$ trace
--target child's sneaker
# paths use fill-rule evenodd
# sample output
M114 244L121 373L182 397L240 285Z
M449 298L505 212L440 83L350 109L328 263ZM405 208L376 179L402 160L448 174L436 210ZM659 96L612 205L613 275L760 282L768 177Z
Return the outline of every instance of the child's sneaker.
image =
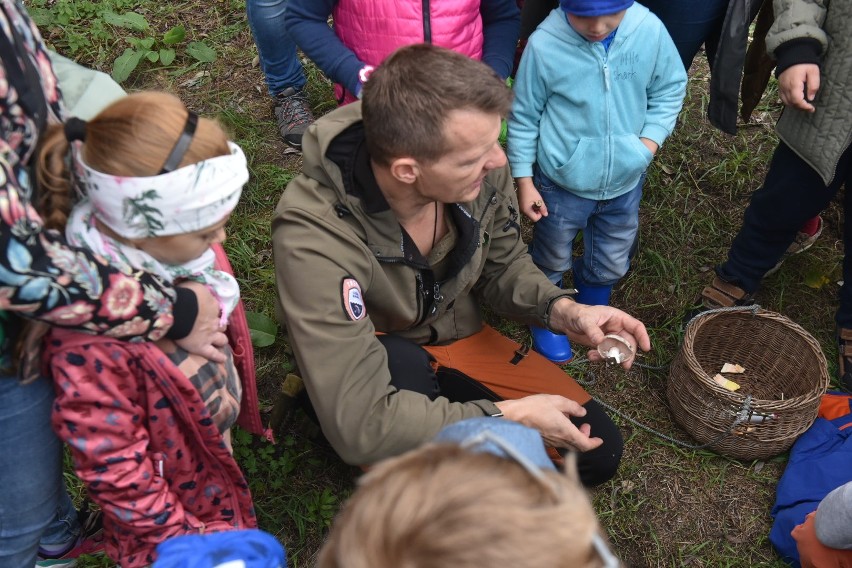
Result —
M57 555L47 555L40 549L37 557L36 568L50 567L55 568L69 568L75 566L78 558L84 555L89 555L103 553L104 549L104 540L102 518L100 511L89 512L86 508L78 514L81 521L81 534L69 549Z
M765 276L773 275L787 259L808 249L813 245L821 234L824 225L821 216L817 216L806 223L798 232L795 238L776 265L767 272Z

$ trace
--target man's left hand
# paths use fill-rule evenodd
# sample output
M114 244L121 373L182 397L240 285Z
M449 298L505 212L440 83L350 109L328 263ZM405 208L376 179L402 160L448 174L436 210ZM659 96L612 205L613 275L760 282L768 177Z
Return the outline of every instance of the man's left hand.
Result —
M551 309L549 323L552 329L566 333L572 341L594 348L603 341L606 334L617 334L646 353L651 348L650 339L643 323L622 311L608 306L591 306L577 303L567 298L561 298L555 302ZM593 348L588 354L589 361L601 360L601 355ZM633 359L621 363L625 369L630 369Z

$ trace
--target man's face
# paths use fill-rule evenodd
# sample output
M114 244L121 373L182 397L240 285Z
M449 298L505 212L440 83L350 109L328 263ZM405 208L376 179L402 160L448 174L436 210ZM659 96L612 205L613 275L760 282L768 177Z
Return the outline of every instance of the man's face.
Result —
M449 150L439 159L430 163L420 163L420 172L416 185L418 192L425 198L446 203L461 203L473 201L480 192L483 180L487 173L506 164L507 159L498 141L501 125L501 117L496 114L488 114L474 110L454 110L448 114L444 128L444 136Z
M603 40L614 30L619 26L624 17L626 10L623 10L616 13L600 16L586 17L578 16L568 13L567 18L572 28L590 42L598 42Z

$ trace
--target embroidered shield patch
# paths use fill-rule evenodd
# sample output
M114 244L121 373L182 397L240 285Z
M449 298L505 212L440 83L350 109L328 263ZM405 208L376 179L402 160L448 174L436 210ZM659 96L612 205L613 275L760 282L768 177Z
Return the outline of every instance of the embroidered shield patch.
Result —
M360 286L354 278L344 278L342 282L342 298L344 309L351 320L356 321L362 319L366 313L366 309L364 303Z

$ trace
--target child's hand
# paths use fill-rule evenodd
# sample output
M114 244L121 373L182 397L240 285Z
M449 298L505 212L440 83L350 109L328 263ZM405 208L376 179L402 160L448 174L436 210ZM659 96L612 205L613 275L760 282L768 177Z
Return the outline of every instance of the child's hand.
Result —
M516 178L518 189L518 201L521 212L534 223L548 215L547 208L540 193L535 187L530 177Z
M820 70L818 65L808 63L790 66L778 76L779 94L783 103L788 106L813 113L815 109L812 103L820 87Z
M645 145L652 154L652 156L656 154L657 150L659 149L659 145L652 140L648 138L640 137L640 141Z

